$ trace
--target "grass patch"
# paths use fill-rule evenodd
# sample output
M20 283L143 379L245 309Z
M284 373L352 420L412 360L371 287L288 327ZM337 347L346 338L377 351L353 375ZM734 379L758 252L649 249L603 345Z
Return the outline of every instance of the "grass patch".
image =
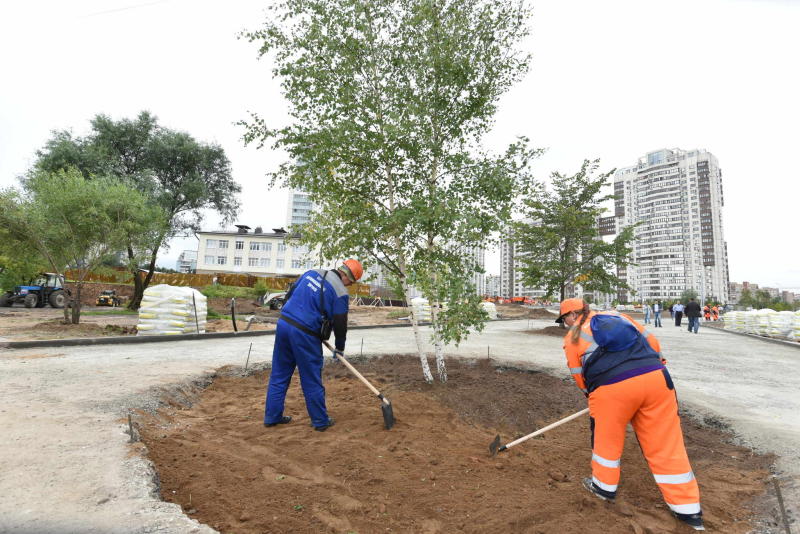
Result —
M124 308L122 309L107 310L97 311L81 311L81 316L93 316L116 315L138 315L138 311L130 310Z
M215 311L211 309L207 309L207 319L211 320L212 319L217 319L232 320L231 316L230 315L226 315L220 314Z
M392 319L396 319L409 316L411 312L407 309L403 310L390 311L386 318Z
M223 285L211 285L201 288L200 292L208 298L250 298L255 299L262 296L269 291L279 291L281 290L264 288L257 284L256 287L227 286Z

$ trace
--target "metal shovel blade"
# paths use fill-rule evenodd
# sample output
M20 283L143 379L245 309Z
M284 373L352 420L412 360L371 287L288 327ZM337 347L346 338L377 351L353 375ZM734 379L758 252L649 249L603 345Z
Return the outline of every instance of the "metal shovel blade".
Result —
M499 433L491 443L490 442L489 449L490 453L492 457L496 456L498 449L500 445L500 438Z
M381 406L384 423L386 430L390 430L393 426L395 424L395 420L391 403L386 398L386 402L381 401Z

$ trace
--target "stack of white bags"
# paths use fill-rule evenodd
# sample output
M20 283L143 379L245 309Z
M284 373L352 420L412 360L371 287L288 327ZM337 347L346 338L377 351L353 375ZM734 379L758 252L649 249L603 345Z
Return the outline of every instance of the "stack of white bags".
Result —
M800 341L800 312L783 311L779 312L771 309L761 309L748 311L732 311L723 315L725 328L733 331L791 340Z
M483 301L481 305L483 309L488 315L490 320L496 320L498 316L497 315L497 309L495 303Z
M138 335L174 335L188 333L204 333L207 315L207 299L203 294L189 287L179 287L163 284L146 288L139 311L139 321L137 325Z

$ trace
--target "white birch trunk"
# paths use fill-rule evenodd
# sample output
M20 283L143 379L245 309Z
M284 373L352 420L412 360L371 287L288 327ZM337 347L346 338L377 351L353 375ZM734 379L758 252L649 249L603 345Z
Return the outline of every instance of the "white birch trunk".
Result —
M440 382L444 383L447 382L447 375L446 366L444 358L443 343L437 327L438 325L439 302L435 302L431 307L431 314L433 333L434 338L435 356L437 367L437 372Z
M401 282L403 291L406 298L407 305L411 311L411 322L420 360L424 378L427 383L433 383L433 376L431 372L425 351L416 313L415 313L409 297L409 288L406 279L402 277Z

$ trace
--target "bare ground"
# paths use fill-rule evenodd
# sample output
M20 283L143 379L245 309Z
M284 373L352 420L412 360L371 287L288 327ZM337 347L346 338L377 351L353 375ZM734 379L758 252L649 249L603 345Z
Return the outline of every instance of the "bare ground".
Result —
M397 423L391 431L384 431L378 401L339 364L325 367L328 407L337 424L323 434L311 430L296 377L288 395L286 412L295 418L290 424L265 429L262 425L266 372L243 377L236 372L221 373L191 404L183 397L154 415L140 415L141 435L160 476L162 497L183 507L188 515L223 532L251 533L494 532L523 533L678 533L691 531L670 518L632 434L627 438L620 495L615 505L604 504L581 488L580 479L589 473L590 452L588 422L584 417L491 459L487 447L497 431L506 442L585 407L585 400L571 383L543 373L495 367L488 359L477 363L448 361L449 383L428 385L421 381L417 359L391 356L356 364L360 370L392 399ZM756 511L755 498L763 494L771 458L728 443L730 435L684 418L687 448L701 488L705 517L710 531L735 534L751 532Z

